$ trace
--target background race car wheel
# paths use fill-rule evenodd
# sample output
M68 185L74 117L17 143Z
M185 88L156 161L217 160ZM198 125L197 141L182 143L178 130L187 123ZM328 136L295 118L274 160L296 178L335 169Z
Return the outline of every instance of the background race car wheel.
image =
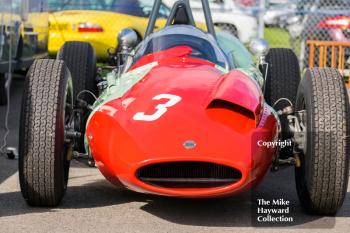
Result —
M71 145L66 142L65 133L66 126L71 118L73 103L73 93L72 82L69 71L63 61L45 59L35 61L29 71L26 80L21 113L19 143L19 173L21 190L24 197L28 204L36 206L55 206L59 204L66 190L68 178L71 150Z
M306 116L301 119L306 127L306 139L305 143L306 147L300 155L301 166L296 168L296 182L298 195L303 207L310 213L331 215L335 214L342 205L347 189L349 170L349 148L350 144L349 131L349 104L347 92L342 77L336 69L328 68L318 69L320 68L311 69L307 70L298 90L296 109L297 111L306 110Z
M8 101L7 99L7 95L5 85L6 79L5 81L5 76L4 74L0 74L0 105L6 105Z
M66 42L60 50L57 56L57 59L63 60L68 67L71 73L73 81L74 93L74 100L76 100L79 94L79 99L83 99L89 104L93 104L95 100L93 96L87 92L81 93L82 91L86 90L96 95L97 91L97 87L95 79L96 75L96 57L94 49L89 43L83 42L71 42ZM77 121L76 124L76 130L82 133L82 135L75 145L75 149L82 153L85 152L84 140L85 130L85 124L88 117L89 113L88 111L83 111L80 116L76 117Z
M266 61L269 65L265 85L265 91L264 96L266 101L269 105L274 107L274 109L281 110L289 105L287 101L281 101L274 106L277 101L282 98L285 98L291 101L293 105L295 105L296 97L297 92L300 81L300 72L298 59L295 54L291 49L279 48L272 48L266 57ZM285 140L290 138L294 135L291 134L289 129L287 117L284 115L280 116L282 132L282 139ZM286 147L281 149L280 156L282 158L287 158L293 156L293 147ZM261 72L265 75L265 69Z
M238 38L238 33L237 29L234 25L222 23L217 24L215 25L220 28L220 30L224 31L222 32L227 32L232 35Z
M300 71L299 66L298 59L295 54L291 49L279 48L272 48L266 57L266 61L269 65L268 70L267 79L265 83L265 99L269 105L273 106L275 102L281 98L286 98L290 100L295 105L296 96L300 80ZM275 106L275 109L281 109L289 105L285 102L281 102Z

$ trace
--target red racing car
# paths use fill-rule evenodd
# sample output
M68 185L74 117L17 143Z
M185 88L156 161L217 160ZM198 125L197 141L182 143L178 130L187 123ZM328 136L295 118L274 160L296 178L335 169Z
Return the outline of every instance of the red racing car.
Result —
M119 33L119 48L109 50L111 57L118 65L97 68L94 51L90 44L79 42L66 42L56 60L36 60L27 76L21 116L19 172L22 193L28 204L36 206L54 206L59 204L66 190L70 163L73 158L84 153L94 160L101 173L113 184L139 192L178 197L201 198L229 196L249 190L261 181L270 169L277 171L280 166L289 165L295 166L297 189L302 206L309 212L319 214L335 214L342 205L347 189L349 166L349 103L343 79L337 70L329 68L306 70L304 78L300 81L300 72L296 55L289 49L268 49L268 45L262 40L255 40L251 45L251 50L258 58L258 64L254 65L250 54L236 38L222 32L216 32L212 22L208 1L202 0L208 32L196 28L188 0L179 0L173 7L166 26L159 31L153 32L162 0L155 0L144 41L137 45L138 36L132 29L126 29Z

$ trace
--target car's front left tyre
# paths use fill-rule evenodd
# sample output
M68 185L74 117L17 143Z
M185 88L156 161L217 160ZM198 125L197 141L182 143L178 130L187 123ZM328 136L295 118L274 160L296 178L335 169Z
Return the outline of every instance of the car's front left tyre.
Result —
M70 73L63 61L57 60L44 59L42 60L36 60L31 67L27 75L23 97L20 124L19 147L19 174L21 190L23 196L29 205L38 206L55 206L59 204L65 192L67 185L70 161L72 151L71 144L67 141L65 130L72 116L73 98L73 88Z
M296 106L296 110L303 113L300 122L305 126L303 147L299 154L300 160L300 166L297 166L295 170L297 191L300 202L306 211L313 214L332 215L336 214L342 205L347 191L349 172L349 164L350 142L349 136L350 130L349 113L350 115L349 103L347 91L342 77L338 70L331 68L315 68L306 70L305 76L301 82L297 95Z

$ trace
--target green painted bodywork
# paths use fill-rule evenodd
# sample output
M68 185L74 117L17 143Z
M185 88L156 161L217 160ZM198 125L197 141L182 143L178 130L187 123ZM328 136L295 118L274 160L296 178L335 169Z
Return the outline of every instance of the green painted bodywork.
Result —
M234 66L238 70L253 78L258 84L262 88L264 83L264 79L261 73L254 64L253 59L251 54L237 38L228 33L224 32L217 32L217 41L220 47L228 57L232 59Z
M217 32L217 40L218 44L227 56L227 57L232 58L232 62L233 62L235 67L240 68L250 68L255 66L251 54L241 42L235 37L228 33L224 32Z
M158 65L158 62L154 62L138 68L129 72L122 74L118 79L118 74L116 70L113 71L107 74L105 78L108 84L106 90L102 93L98 99L94 104L94 108L103 104L104 103L114 99L122 97L126 92L132 88L135 84L146 76L152 68Z
M106 75L107 76L103 78L107 81L107 87L95 102L93 106L94 110L90 115L87 124L89 123L91 117L99 108L101 106L110 101L121 97L128 91L138 82L142 79L151 71L153 67L157 66L159 64L156 62L154 62L138 68L126 73L122 74L118 77L119 76L117 70L114 70Z
M93 105L93 110L88 119L86 125L87 126L95 112L99 110L99 107L110 101L121 97L128 91L138 82L142 79L151 71L153 67L157 66L159 64L156 62L154 62L141 67L140 67L129 72L123 74L118 77L118 71L114 70L108 73L104 79L108 82L107 87L95 102ZM86 151L89 151L88 140L85 134L84 142Z

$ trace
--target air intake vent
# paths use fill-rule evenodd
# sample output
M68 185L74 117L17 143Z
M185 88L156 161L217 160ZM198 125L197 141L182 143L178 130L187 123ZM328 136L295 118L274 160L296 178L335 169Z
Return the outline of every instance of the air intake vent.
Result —
M231 167L214 163L202 162L189 162L174 162L153 164L145 166L139 169L136 174L138 179L144 182L155 186L171 188L209 188L225 186L232 184L240 180L242 176L241 172Z

